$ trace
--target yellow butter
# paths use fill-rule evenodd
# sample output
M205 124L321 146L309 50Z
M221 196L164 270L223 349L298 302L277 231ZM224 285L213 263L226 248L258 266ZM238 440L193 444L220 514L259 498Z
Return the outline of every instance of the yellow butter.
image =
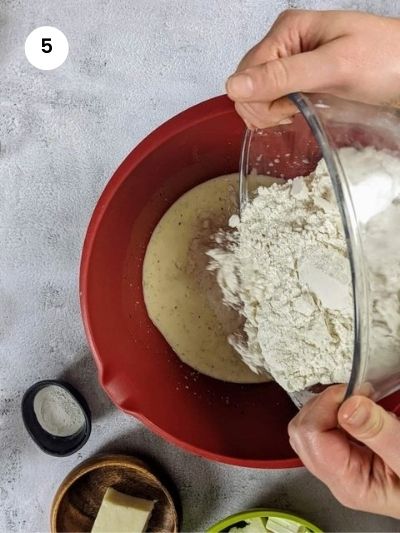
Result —
M108 488L105 494L92 529L92 533L141 533L145 531L154 507L154 502L124 494L117 491L112 488Z

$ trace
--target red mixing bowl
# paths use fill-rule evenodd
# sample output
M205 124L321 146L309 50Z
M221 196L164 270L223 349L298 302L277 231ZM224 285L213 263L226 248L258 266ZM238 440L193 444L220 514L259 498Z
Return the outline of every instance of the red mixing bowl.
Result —
M288 468L302 465L288 443L287 425L297 410L287 395L277 384L243 385L222 382L197 373L180 361L147 316L142 290L142 266L146 248L154 227L171 204L185 192L198 184L216 176L237 171L244 126L231 103L224 95L192 107L168 121L152 133L132 151L112 177L95 208L85 240L81 268L81 305L86 332L97 366L101 384L116 406L139 419L164 438L198 455L222 462L242 466L264 468Z

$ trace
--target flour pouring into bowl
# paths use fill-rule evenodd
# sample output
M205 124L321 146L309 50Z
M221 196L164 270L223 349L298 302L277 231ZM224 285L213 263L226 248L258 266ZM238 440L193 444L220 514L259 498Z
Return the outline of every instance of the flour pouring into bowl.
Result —
M240 217L233 215L230 220L231 231L217 234L215 247L208 252L210 259L209 268L215 272L222 291L225 304L236 309L244 318L244 331L231 336L229 340L246 364L259 373L267 372L289 393L302 391L319 384L348 383L352 369L354 338L353 295L350 265L344 231L331 180L325 161L321 160L310 176L299 177L282 184L259 188L253 200L246 205ZM389 182L391 187L400 187L400 161L387 153L368 148L359 151L353 148L341 148L338 154L348 170L361 176L359 191L355 185L354 194L364 195L359 204L364 206L364 224L370 235L382 236L381 228L393 217L400 222L400 205L394 201L390 212L385 203L383 184ZM371 354L378 358L377 365L397 365L400 344L400 308L399 299L400 277L400 251L397 266L392 255L390 260L376 262L376 270L371 269L369 281L373 294L371 305L372 320L375 325L371 338ZM394 196L400 197L400 188Z

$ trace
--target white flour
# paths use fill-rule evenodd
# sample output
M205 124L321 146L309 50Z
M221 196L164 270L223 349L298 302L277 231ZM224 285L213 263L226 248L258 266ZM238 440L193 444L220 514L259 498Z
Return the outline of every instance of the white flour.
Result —
M361 221L361 235L365 259L368 267L370 298L370 311L368 379L372 382L380 382L379 389L381 397L400 385L400 160L384 152L367 149L360 151L341 149L341 157L352 185L351 190L357 218ZM386 383L381 382L384 378Z
M209 269L215 270L226 304L238 310L245 320L244 331L246 338L239 334L231 337L230 341L246 363L257 372L268 372L289 392L299 391L318 383L325 384L347 382L351 371L353 344L353 309L350 270L341 219L325 162L321 161L312 175L282 184L259 188L255 199L245 207L241 220L236 216L231 217L232 233L216 235L218 247L208 252L211 258ZM386 195L382 180L386 178L399 180L399 161L391 156L369 148L358 152L351 148L343 148L339 154L352 174L359 177L359 187L353 190L360 202L355 205L360 216L367 224L364 229L368 234L367 248L371 246L370 232L379 240L383 238L382 225L388 231L388 212L378 215L393 199L392 188ZM371 333L372 353L378 353L383 345L392 365L399 365L400 313L399 305L400 271L399 263L387 262L383 265L380 254L369 282L374 293L373 313L374 325L380 325ZM399 217L400 209L398 204L392 207ZM396 253L400 255L400 242ZM389 341L387 333L390 329L391 335Z

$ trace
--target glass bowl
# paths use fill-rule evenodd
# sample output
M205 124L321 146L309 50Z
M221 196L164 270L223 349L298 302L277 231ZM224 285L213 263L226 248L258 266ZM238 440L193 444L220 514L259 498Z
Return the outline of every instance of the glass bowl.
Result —
M300 111L291 124L264 130L246 131L242 149L240 194L243 207L251 194L250 176L255 174L287 179L306 175L315 169L317 162L323 157L329 171L343 223L350 263L353 291L354 333L354 347L351 373L347 388L346 397L357 391L364 382L373 385L377 401L400 389L400 125L400 113L398 109L364 104L319 94L305 95L297 93L290 96ZM367 166L362 172L341 155L342 147L351 147L358 151L371 147ZM379 157L382 153L392 157L390 166Z

